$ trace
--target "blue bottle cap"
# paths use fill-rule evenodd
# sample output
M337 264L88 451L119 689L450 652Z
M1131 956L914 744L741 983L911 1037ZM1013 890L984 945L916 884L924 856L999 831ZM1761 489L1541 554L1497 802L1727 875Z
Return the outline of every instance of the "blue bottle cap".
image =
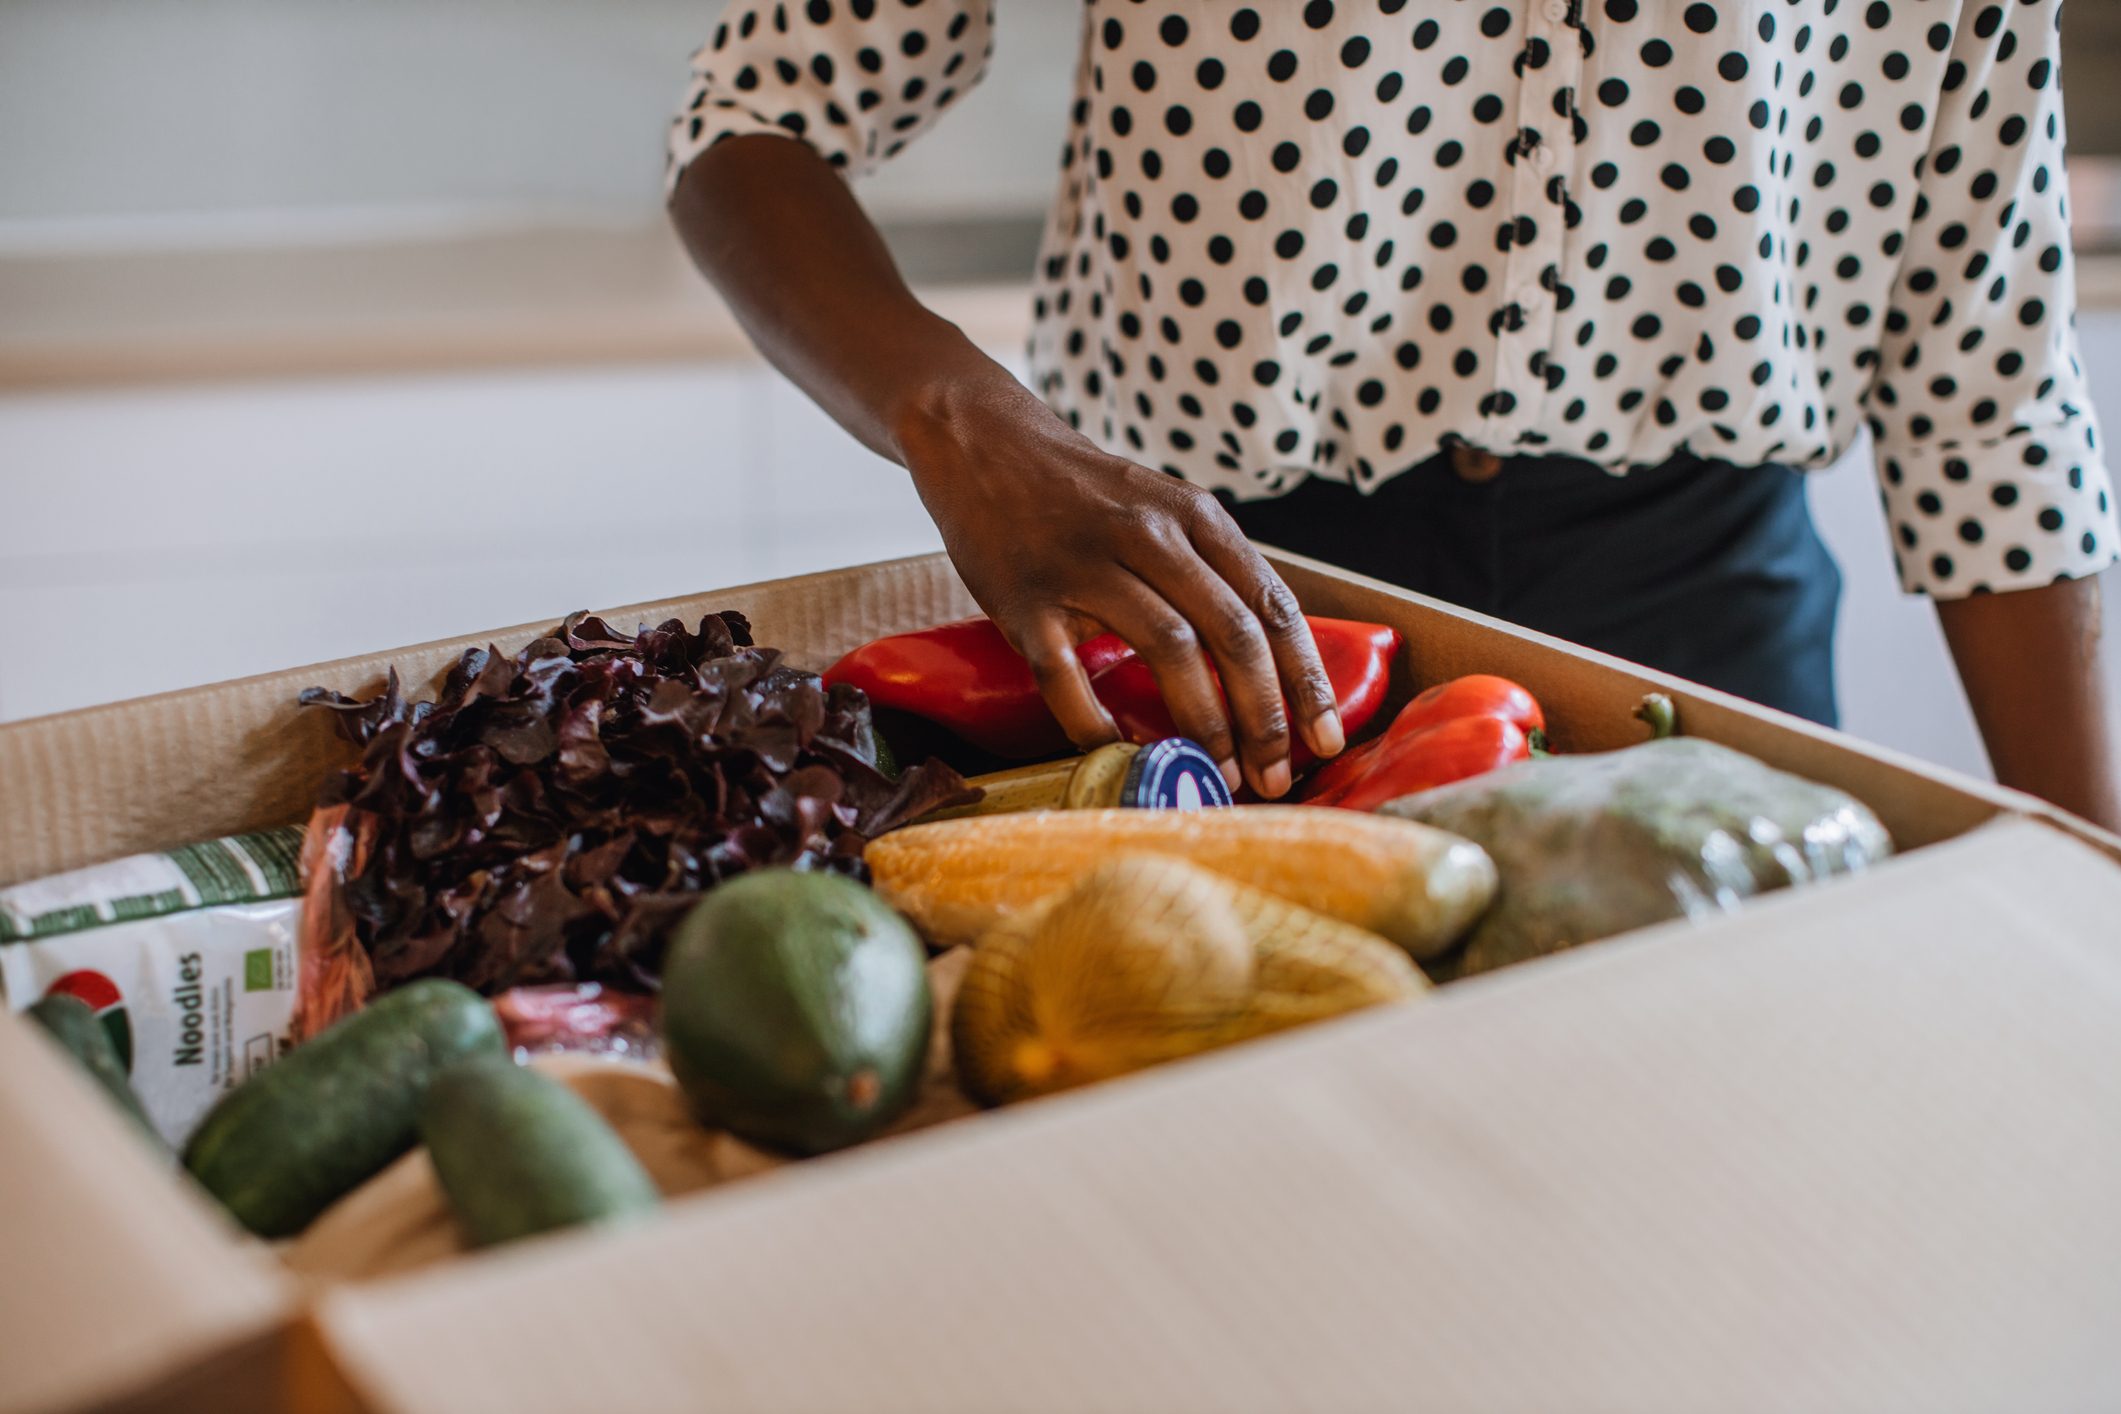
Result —
M1130 762L1122 787L1119 804L1130 807L1194 810L1232 805L1232 796L1217 766L1200 746L1186 738L1169 738L1144 746Z

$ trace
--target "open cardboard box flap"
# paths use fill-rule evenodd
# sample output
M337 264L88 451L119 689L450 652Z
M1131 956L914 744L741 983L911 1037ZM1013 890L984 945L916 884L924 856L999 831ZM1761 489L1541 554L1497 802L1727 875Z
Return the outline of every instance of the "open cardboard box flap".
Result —
M1677 926L1449 989L1430 1004L1357 1018L831 1160L674 1210L662 1224L601 1240L573 1238L324 1297L314 1321L370 1406L394 1414L642 1408L958 1411L1266 1409L1959 1409L2112 1407L2121 1397L2121 1126L2121 954L2105 938L2121 907L2121 871L2060 833L2025 822L1995 825L1873 876L1779 898L1699 931Z
M25 1023L0 1007L0 1410L76 1407L121 1394L193 1364L201 1355L271 1338L286 1322L295 1284L265 1250L248 1244L202 1194L173 1174L94 1085Z
M1838 1391L1850 1402L1925 1407L2060 1395L2115 1373L2083 1340L2115 1328L2121 1257L2102 1199L2121 1190L2111 1077L2121 1077L2121 993L2102 936L2121 909L2121 871L2051 829L2000 825L1694 933L1647 935L1461 986L1406 1016L1359 1019L1064 1100L886 1144L676 1205L666 1220L630 1236L564 1238L325 1298L299 1343L281 1339L306 1300L266 1257L139 1153L135 1139L12 1018L0 1016L0 1348L0 1409L84 1406L128 1391L230 1410L278 1378L288 1350L327 1347L380 1409L575 1408L606 1402L881 1408L1400 1406L1416 1402L1719 1407ZM530 625L0 728L0 882L302 817L323 773L346 758L321 714L291 710L301 686L372 692L392 663L418 691L469 645L517 649L558 617ZM2042 817L2112 852L2118 842L2044 806L1657 675L1301 560L1280 561L1309 611L1395 622L1413 660L1397 691L1473 669L1516 676L1544 700L1564 749L1600 750L1638 737L1628 709L1650 687L1678 698L1684 728L1858 793L1908 847L1948 840L2013 810ZM614 611L620 624L736 607L797 663L818 667L853 643L972 611L946 561L930 556Z

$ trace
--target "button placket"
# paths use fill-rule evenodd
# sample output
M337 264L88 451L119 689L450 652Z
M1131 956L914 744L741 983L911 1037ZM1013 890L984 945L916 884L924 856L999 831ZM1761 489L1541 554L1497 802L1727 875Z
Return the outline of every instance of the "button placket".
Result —
M1526 23L1526 47L1543 43L1548 54L1543 64L1519 63L1518 134L1510 146L1512 230L1502 287L1505 301L1497 328L1495 394L1488 399L1490 435L1515 439L1522 430L1537 426L1538 403L1546 394L1545 365L1549 359L1559 307L1557 292L1565 225L1562 198L1576 143L1572 120L1556 109L1559 95L1578 89L1583 66L1577 14L1569 0L1531 0Z

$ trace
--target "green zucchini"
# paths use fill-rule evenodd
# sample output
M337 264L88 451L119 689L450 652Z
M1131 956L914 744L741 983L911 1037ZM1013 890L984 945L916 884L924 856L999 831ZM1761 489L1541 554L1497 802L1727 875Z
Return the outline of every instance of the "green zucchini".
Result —
M209 1113L187 1144L183 1160L195 1178L249 1230L265 1238L295 1235L333 1202L411 1148L416 1139L418 1108L430 1080L444 1065L467 1056L504 1053L503 1033L489 1003L466 986L440 979L425 979L383 995L232 1092Z
M630 1150L593 1107L563 1084L502 1056L481 1056L446 1066L429 1086L419 1112L419 1130L441 1184L470 1242L485 1247L580 1224L626 1220L652 1211L660 1205L659 1191Z
M162 1149L167 1148L130 1084L129 1075L105 1026L88 1004L72 994L54 993L27 1007L27 1015L42 1029L109 1095L118 1108Z

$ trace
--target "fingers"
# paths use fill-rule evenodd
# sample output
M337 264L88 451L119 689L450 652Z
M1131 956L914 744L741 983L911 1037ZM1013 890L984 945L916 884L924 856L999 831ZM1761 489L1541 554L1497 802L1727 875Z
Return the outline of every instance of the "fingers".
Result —
M1057 532L1054 542L1003 546L977 525L963 548L945 534L969 584L982 584L1024 612L996 615L1035 673L1041 692L1070 739L1085 750L1118 737L1117 725L1099 702L1073 647L1083 621L1095 621L1127 641L1154 677L1174 725L1209 752L1233 788L1244 783L1269 800L1284 795L1291 786L1293 730L1319 757L1335 756L1346 744L1332 689L1310 631L1289 591L1208 493L1128 464L1101 462L1094 477L1060 478L1044 486Z
M1336 693L1321 660L1309 626L1292 592L1245 538L1227 514L1212 500L1193 530L1193 540L1203 558L1251 615L1269 650L1281 693L1307 745L1320 759L1335 756L1345 747L1345 731L1338 712Z
M1236 736L1246 782L1263 797L1274 799L1286 793L1291 783L1289 724L1274 659L1260 622L1224 580L1199 558L1188 555L1189 564L1172 567L1189 571L1158 585L1165 599L1195 628L1215 662Z
M1078 658L1064 616L1055 610L1035 613L1010 637L1030 667L1047 704L1073 744L1086 751L1119 739L1119 729L1093 692L1088 676Z
M1234 789L1247 778L1240 774L1235 740L1222 694L1210 672L1201 637L1190 621L1168 598L1136 575L1124 574L1103 589L1094 609L1099 620L1126 641L1149 667L1178 730L1204 748L1217 761L1228 784ZM1195 559L1193 579L1213 578L1204 566ZM1168 579L1182 577L1165 568L1161 577Z

